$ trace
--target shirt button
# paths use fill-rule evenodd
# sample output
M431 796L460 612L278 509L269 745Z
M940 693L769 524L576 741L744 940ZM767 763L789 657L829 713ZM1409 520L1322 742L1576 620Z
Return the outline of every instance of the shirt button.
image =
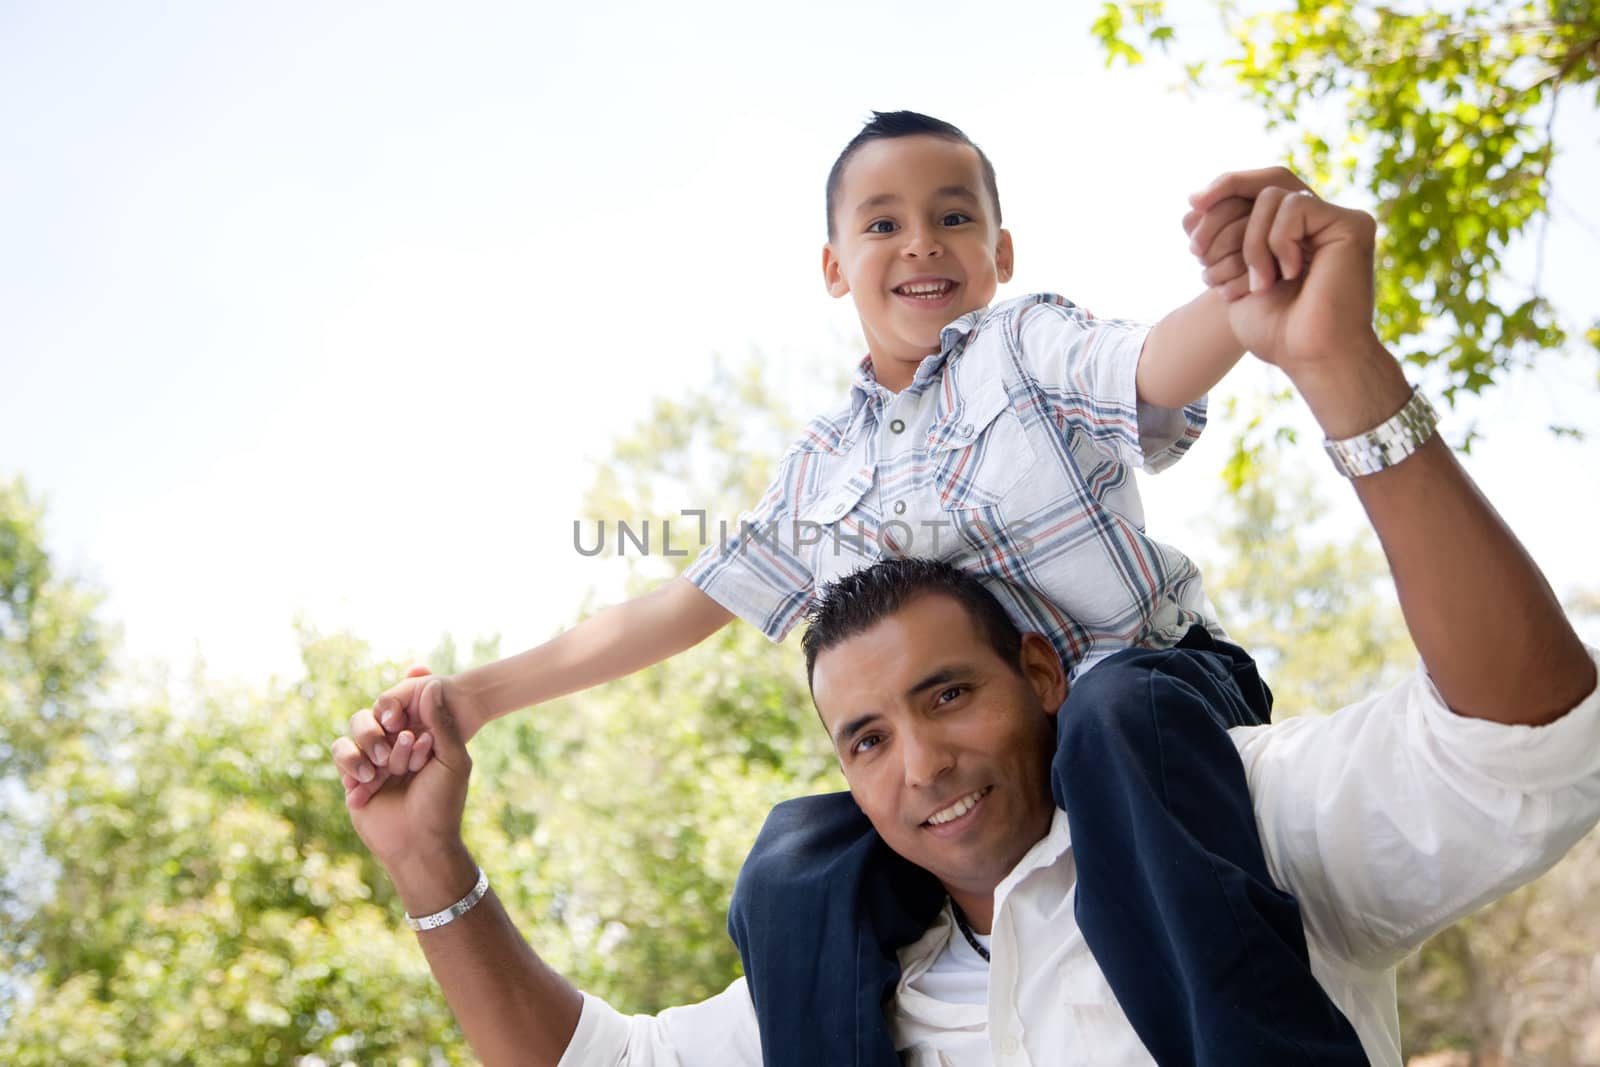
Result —
M891 431L896 434L899 434L903 432L905 428L905 424L902 420L897 418L891 421L890 426Z
M962 424L959 428L959 435L964 438L973 436L974 428L971 424Z
M1014 1036L1007 1036L1002 1043L1002 1051L1005 1056L1013 1056L1017 1054L1020 1048L1019 1043Z
M896 515L902 515L905 513L907 506L904 500L895 502L893 509Z

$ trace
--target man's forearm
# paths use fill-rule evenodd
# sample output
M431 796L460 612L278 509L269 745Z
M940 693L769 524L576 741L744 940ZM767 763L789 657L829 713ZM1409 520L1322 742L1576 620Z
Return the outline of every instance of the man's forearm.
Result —
M516 1064L557 1065L576 1029L582 1006L582 996L537 956L520 935L492 889L475 907L446 925L416 934L430 967L473 1050L487 1067ZM465 848L388 872L408 912L414 916L434 913L462 898L474 885L478 870Z
M1226 302L1216 290L1208 290L1195 299L1165 316L1152 328L1145 341L1136 372L1136 384L1139 401L1164 408L1180 408L1203 397L1237 362L1244 352L1228 322Z
M1410 633L1436 687L1448 705L1460 714L1510 723L1541 724L1559 717L1595 688L1595 668L1540 571L1438 436L1391 468L1352 480L1384 548ZM1294 383L1330 438L1352 437L1384 422L1406 403L1410 390L1398 362L1373 337L1364 338L1348 360L1295 373Z

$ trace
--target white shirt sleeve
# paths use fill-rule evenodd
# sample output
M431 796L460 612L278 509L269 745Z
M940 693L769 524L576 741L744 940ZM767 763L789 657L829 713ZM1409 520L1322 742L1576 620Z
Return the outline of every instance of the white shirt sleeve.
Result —
M1420 666L1415 676L1395 689L1326 717L1309 716L1231 732L1245 766L1269 868L1278 884L1298 897L1309 936L1337 957L1374 969L1393 965L1435 932L1546 871L1600 819L1600 689L1559 719L1542 727L1506 725L1457 715L1447 708Z
M762 1061L757 1020L744 978L737 979L722 992L700 1003L668 1009L655 1016L644 1015L624 1016L601 999L584 993L579 1025L557 1067L760 1067Z

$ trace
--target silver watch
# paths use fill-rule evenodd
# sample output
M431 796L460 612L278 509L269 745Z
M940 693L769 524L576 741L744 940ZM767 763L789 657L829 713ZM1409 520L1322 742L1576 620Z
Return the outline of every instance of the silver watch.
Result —
M1349 438L1324 441L1324 447L1339 472L1346 477L1353 478L1372 474L1395 465L1415 452L1435 435L1438 414L1423 394L1414 386L1411 397L1399 412L1371 430Z

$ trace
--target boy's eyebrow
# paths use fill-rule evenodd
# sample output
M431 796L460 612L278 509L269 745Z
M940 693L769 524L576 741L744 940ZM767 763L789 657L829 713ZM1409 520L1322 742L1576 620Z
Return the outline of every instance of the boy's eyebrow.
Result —
M965 185L949 185L941 187L934 192L936 197L962 199L972 203L979 203L979 198ZM886 192L875 195L861 202L855 210L858 215L902 199L899 194Z

